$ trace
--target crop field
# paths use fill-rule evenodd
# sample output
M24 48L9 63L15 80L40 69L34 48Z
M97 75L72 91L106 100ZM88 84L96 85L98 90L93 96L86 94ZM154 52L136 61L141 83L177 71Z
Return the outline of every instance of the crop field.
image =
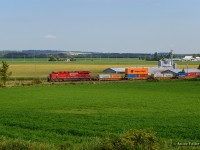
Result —
M155 61L149 61L141 60L133 58L80 58L76 60L78 61L68 62L50 62L45 58L38 59L30 58L22 59L24 58L18 59L2 59L1 57L0 61L5 60L3 61L7 61L10 65L10 71L12 71L12 77L15 78L47 78L48 75L53 71L58 71L71 70L69 71L78 70L89 70L94 77L97 73L101 73L104 69L114 67L118 68L119 67L144 67L157 66L157 62ZM197 68L200 63L200 62L177 62L178 64L178 68Z
M200 130L199 126L200 122L200 93L200 81L162 81L158 82L136 81L132 82L104 83L95 82L87 83L73 83L53 85L22 87L16 87L0 89L0 94L1 98L0 103L0 140L7 141L17 139L24 141L41 143L44 145L52 145L57 146L65 144L80 149L89 146L94 145L104 138L111 135L118 135L132 129L148 129L156 132L158 138L163 139L182 142L189 141L199 142L200 136Z

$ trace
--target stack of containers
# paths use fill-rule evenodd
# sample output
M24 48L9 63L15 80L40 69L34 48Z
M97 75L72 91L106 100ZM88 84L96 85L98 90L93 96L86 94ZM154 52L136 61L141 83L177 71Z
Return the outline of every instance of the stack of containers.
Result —
M126 68L125 71L125 77L128 79L147 79L148 77L148 68Z

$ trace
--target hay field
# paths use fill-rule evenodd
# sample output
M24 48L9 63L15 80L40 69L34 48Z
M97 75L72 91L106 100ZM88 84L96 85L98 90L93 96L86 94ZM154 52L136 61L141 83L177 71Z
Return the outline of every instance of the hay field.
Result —
M146 61L133 58L80 58L73 62L48 62L47 59L25 59L27 60L19 59L3 59L6 61L10 64L10 71L12 71L13 72L12 77L15 78L45 78L53 71L64 71L71 70L69 71L82 70L89 70L94 77L97 73L101 73L104 69L114 67L112 68L129 67L145 67L157 66L157 62L155 61ZM178 66L178 68L197 68L200 63L200 62L177 62Z

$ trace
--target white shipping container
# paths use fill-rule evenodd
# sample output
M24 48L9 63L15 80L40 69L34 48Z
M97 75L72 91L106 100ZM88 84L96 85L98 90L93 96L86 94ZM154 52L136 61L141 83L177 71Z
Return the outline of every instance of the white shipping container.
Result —
M155 76L153 77L163 77L163 74L157 73L153 75Z
M99 74L99 78L110 78L110 74Z
M173 74L165 74L162 76L167 77L173 77Z

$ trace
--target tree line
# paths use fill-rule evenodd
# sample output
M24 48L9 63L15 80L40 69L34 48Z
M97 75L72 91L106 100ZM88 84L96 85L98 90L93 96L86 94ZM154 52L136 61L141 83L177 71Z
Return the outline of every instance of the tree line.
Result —
M152 54L148 53L97 53L93 52L89 53L82 53L74 55L72 55L63 51L59 51L43 50L23 50L25 51L18 52L14 51L10 52L0 52L0 57L7 58L48 58L52 57L57 58L138 58L142 60L155 61L157 61L163 58L169 58L169 53L160 53L156 52ZM179 58L181 58L185 56L187 54L174 54L174 57ZM191 55L194 57L200 57L200 54L189 54L187 55Z
M33 51L25 51L23 52L6 52L3 54L2 52L0 56L4 58L48 58L52 57L52 56L56 58L56 57L63 58L138 58L151 57L151 54L145 53L83 53L75 55L71 55L68 53L61 52L57 52L57 53L53 51L51 54L48 50L47 52L41 51L34 51L34 54Z

